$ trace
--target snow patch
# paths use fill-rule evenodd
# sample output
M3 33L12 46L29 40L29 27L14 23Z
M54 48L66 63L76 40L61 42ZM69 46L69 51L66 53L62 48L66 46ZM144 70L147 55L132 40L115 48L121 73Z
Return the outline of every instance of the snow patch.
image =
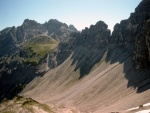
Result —
M150 103L145 104L143 105L144 107L149 106L150 106Z
M140 107L133 107L135 108L131 108L125 111L129 111L138 109Z
M149 113L150 111L150 110L144 110L140 111L135 113ZM135 107L127 110L125 111L130 111L134 110L139 109L139 107ZM150 103L147 103L143 105L143 107L150 106Z
M135 113L150 113L150 110L143 110L141 111Z

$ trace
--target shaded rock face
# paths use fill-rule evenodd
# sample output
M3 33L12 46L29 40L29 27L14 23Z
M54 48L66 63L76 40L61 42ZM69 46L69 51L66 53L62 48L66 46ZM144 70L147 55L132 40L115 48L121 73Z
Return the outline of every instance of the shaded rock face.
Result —
M76 38L75 39L74 43L76 43L73 45L77 46L79 46L86 47L88 49L92 49L90 48L94 49L94 48L96 49L101 48L107 45L110 38L110 30L109 30L107 25L102 21L100 21L95 24L97 25L91 25L90 28L85 28L85 30L84 30L80 33L76 33L72 34L72 37Z
M136 49L135 50L135 61L137 65L137 68L140 68L138 67L142 68L149 67L150 65L149 57L150 53L149 48L149 36L150 26L149 28L150 22L149 23L150 15L150 1L148 0L143 0L135 10L135 14L140 16L142 18L140 18L136 21L139 23L138 32L136 36L135 45Z
M150 18L150 1L148 0L143 0L138 6L135 10L135 12L133 13L131 13L130 17L126 20L122 20L120 23L115 25L114 30L112 34L111 38L109 42L112 44L122 45L131 44L135 45L135 62L137 66L137 68L142 67L147 67L149 64L149 56L148 41L149 37L147 33L149 32L148 22L147 22Z
M125 44L130 43L134 43L136 38L136 35L142 30L139 28L143 27L145 21L149 19L150 17L149 8L150 4L149 0L143 0L135 10L135 11L133 14L132 12L130 16L127 20L123 20L119 23L121 24L117 24L114 26L114 30L111 37L110 43Z
M15 39L16 40L14 36L15 35L14 31L15 33L15 27L11 27L13 28L7 28L1 31L0 34L1 34L0 37L0 56L7 55L8 53L11 54L15 51L16 51L17 48L15 44L14 43Z
M44 26L48 32L48 35L52 37L54 39L60 42L67 42L70 38L70 33L75 32L76 32L78 31L73 29L74 27L74 25L72 29L69 28L67 24L60 22L59 21L55 19L52 19L50 20L44 24Z
M136 30L137 26L136 25L132 25L132 23L128 20L122 20L120 24L116 24L114 27L114 30L111 37L110 43L115 44L121 45L129 43L134 43L135 38L134 40L133 36L134 38L136 34Z
M146 27L146 35L147 33L146 38L146 43L148 50L148 59L150 63L150 19L148 22L147 20Z
M59 48L56 58L58 59L56 59L57 61L57 65L59 65L63 63L70 55L73 51L73 46L71 42L69 43L60 43L58 48Z
M33 67L25 65L20 60L16 58L13 58L9 61L7 61L0 65L0 90L1 88L0 96L1 94L0 99L1 102L4 98L6 98L10 99L11 98L21 91L23 89L24 85L24 84L28 83L36 76L38 76L35 73L36 68L32 66Z
M21 37L24 38L21 40L26 41L27 41L27 40L32 38L34 36L39 35L46 31L46 29L42 26L44 25L40 24L33 20L26 19L26 21L25 19L22 25L23 26L18 27L19 31L17 32L22 31L22 35L23 36L19 36ZM21 33L18 33L18 35L20 35Z
M49 35L61 28L62 26L67 29L69 27L64 23L62 23L55 19L53 19L49 20L46 24L45 22L45 27L48 29L48 33Z
M78 31L73 25L69 25L69 30L76 32L78 32Z
M149 20L147 21L146 21L143 27L139 33L136 37L136 43L135 41L136 45L135 56L135 60L137 67L138 68L142 68L149 67L150 65L150 33L149 35L150 31L150 20Z

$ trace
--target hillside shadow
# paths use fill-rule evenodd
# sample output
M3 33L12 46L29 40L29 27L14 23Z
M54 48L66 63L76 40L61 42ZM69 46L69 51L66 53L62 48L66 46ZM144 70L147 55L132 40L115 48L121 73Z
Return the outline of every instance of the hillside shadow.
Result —
M150 68L142 69L137 69L135 63L134 58L133 60L134 56L133 50L134 52L134 46L132 45L129 45L125 46L117 46L113 48L113 47L108 48L108 53L106 58L106 62L110 62L112 64L117 62L122 63L124 64L123 71L124 74L125 72L125 77L128 81L127 88L132 87L138 92L136 93L140 93L149 89L150 89Z
M24 65L24 66L16 62L15 62L11 65L6 65L9 66L14 66L15 69L15 66L17 70L10 70L10 72L8 75L8 70L6 71L1 72L0 75L0 90L1 88L0 95L0 102L14 98L14 96L15 96L23 90L26 84L30 83L34 78L39 76L43 76L45 72L37 73L36 74L37 70L34 66ZM11 69L12 69L14 68L8 67L6 68Z
M90 51L83 48L81 49L76 49L73 54L71 59L73 60L71 65L77 64L76 65L76 66L74 70L75 71L80 70L80 75L79 79L83 78L85 76L90 73L93 68L103 57L107 50L107 48L102 49L98 50L94 50L96 51L92 50Z
M131 45L123 45L117 46L111 45L108 47L106 47L97 51L87 50L86 50L82 48L75 50L74 55L73 53L72 60L73 60L72 65L76 64L76 66L74 70L75 71L79 70L80 74L79 80L80 79L89 74L93 69L96 64L101 62L102 58L105 57L105 61L108 63L113 64L119 62L119 64L123 64L123 73L125 73L125 79L129 80L128 81L127 88L132 87L138 92L136 93L140 93L149 89L150 89L150 69L136 69L135 61L133 60L134 56L133 50L134 52L134 48L133 44L129 44Z

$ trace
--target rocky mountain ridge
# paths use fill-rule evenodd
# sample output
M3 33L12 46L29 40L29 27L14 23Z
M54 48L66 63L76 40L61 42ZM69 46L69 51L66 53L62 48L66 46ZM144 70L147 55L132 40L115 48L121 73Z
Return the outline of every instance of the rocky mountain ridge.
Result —
M0 32L0 56L9 55L17 50L21 44L25 42L29 39L33 38L35 36L49 36L54 39L60 42L66 41L70 39L69 34L73 32L77 32L77 31L74 27L74 26L70 28L69 27L67 24L57 21L59 20L53 19L52 19L47 22L43 24L37 23L37 22L33 20L25 19L22 25L18 27L11 27L4 29L1 31Z

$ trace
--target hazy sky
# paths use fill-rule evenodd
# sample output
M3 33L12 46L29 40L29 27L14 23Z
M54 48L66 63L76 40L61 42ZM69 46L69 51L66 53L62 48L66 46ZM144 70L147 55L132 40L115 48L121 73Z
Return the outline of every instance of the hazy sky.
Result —
M37 21L37 22L42 23L49 20L50 19L56 19L60 21L69 25L69 24L73 24L78 30L85 29L83 28L88 27L92 24L94 24L98 21L101 20L108 24L109 28L112 29L115 24L120 22L123 19L127 19L132 11L133 12L135 11L134 10L141 0L0 0L0 30L4 29L5 27L20 26L26 18Z

